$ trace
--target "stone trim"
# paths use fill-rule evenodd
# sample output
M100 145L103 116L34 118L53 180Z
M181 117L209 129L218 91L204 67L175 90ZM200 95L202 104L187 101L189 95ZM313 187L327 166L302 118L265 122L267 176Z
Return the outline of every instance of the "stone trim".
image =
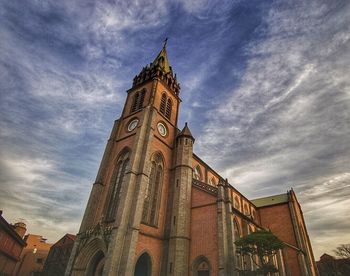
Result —
M209 193L216 196L218 195L218 188L214 187L210 185L195 179L192 179L192 185L199 189Z

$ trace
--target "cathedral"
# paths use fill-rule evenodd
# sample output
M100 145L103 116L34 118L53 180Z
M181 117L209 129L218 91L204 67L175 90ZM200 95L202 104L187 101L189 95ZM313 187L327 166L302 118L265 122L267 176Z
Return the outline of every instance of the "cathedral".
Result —
M279 270L273 275L290 276L315 276L317 272L311 246L300 205L293 190L281 194L253 200L249 200L192 151L195 141L187 123L180 129L177 124L180 102L180 85L169 63L165 44L152 63L144 67L133 80L132 86L127 92L127 98L120 118L115 121L94 183L77 237L65 272L65 276L92 275L162 276L169 275L183 276L190 275L197 276L256 275L257 264L248 256L240 256L235 247L235 240L259 229L269 229L284 242L284 247L270 260Z

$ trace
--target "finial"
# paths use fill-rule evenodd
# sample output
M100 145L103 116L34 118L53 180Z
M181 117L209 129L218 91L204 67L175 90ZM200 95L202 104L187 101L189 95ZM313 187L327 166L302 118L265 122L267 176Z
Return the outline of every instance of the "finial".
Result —
M166 48L167 43L168 39L168 37L166 37L164 41L163 48Z

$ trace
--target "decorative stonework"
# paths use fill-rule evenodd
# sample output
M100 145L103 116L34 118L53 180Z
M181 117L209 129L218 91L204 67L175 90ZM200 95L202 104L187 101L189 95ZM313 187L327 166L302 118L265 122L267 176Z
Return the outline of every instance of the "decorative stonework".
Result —
M106 226L101 223L99 223L94 227L89 229L81 233L80 234L80 238L82 241L82 246L86 244L89 241L97 237L105 241L106 245L108 246L111 234L113 227L111 226Z
M160 80L164 84L175 94L173 95L179 96L180 90L180 86L177 80L176 74L173 73L171 66L169 66L165 49L164 47L162 50L154 61L154 62L150 64L143 68L139 74L134 77L133 82L133 88L144 83L145 82L156 78Z
M216 196L218 194L218 190L217 188L205 183L200 181L196 179L193 179L192 181L192 185L200 189Z

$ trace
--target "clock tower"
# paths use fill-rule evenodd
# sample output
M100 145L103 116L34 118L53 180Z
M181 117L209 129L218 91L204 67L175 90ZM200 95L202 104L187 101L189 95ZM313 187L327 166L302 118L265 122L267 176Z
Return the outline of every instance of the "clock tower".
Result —
M190 234L190 211L192 176L192 148L194 140L187 126L180 132L177 127L179 105L181 101L179 97L180 87L169 63L165 44L154 61L143 68L139 74L134 77L132 86L127 92L127 97L121 116L114 124L90 196L76 241L66 271L67 275L186 275L188 271L188 258Z

